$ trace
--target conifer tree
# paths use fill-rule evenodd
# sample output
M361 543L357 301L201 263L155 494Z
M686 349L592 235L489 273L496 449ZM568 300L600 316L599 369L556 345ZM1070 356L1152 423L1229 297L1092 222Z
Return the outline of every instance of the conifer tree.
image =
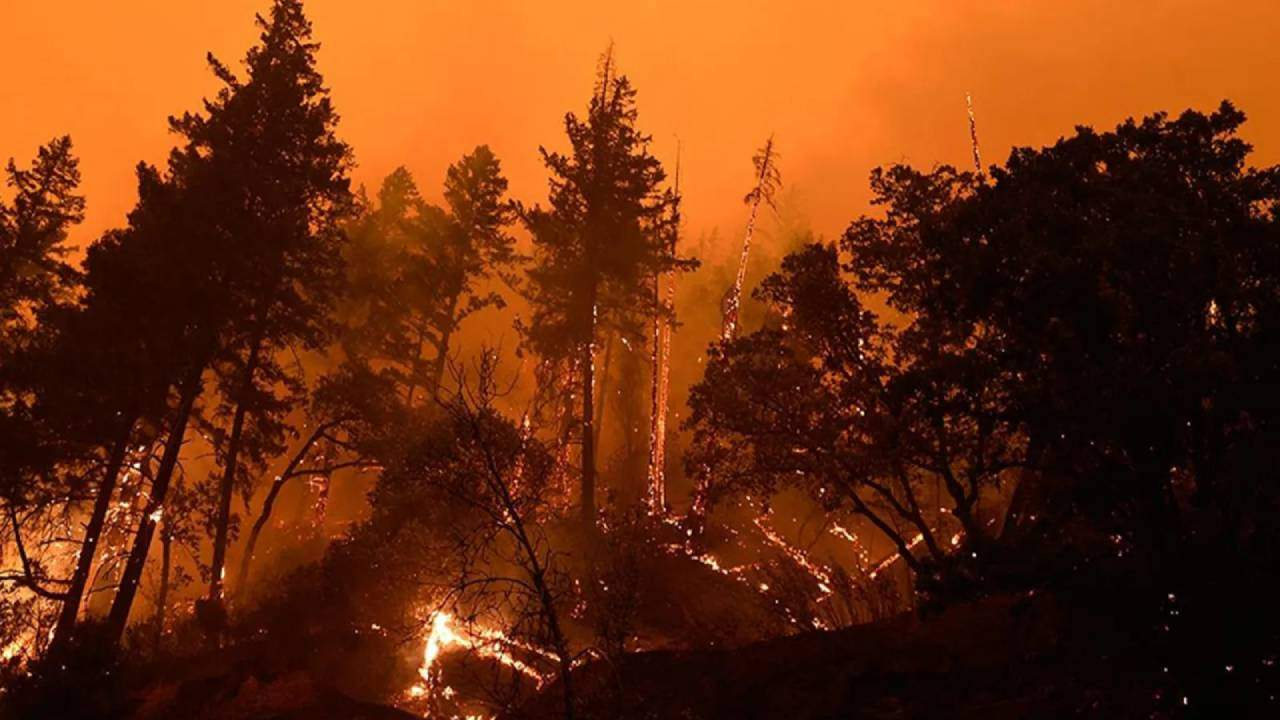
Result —
M431 387L438 390L443 377L453 335L468 316L488 306L503 307L504 299L495 292L483 292L484 283L496 275L514 285L510 271L520 259L514 251L514 240L506 231L514 219L514 206L505 197L508 184L501 171L500 162L487 145L480 145L449 168L446 176L444 196L448 214L441 219L433 254L442 303L435 345L435 357L430 380Z
M299 0L276 0L268 17L258 17L261 43L247 52L245 80L210 55L210 67L224 86L201 112L170 120L172 128L187 141L170 155L169 175L181 188L180 208L200 240L203 282L220 301L210 321L210 344L187 365L164 453L110 616L110 630L117 638L126 623L188 420L206 370L215 369L220 400L213 418L229 423L218 443L219 467L209 602L215 614L221 609L222 579L231 522L230 501L239 478L244 476L242 453L255 462L282 440L282 417L296 403L296 370L284 366L278 358L284 349L318 347L327 339L329 311L339 284L342 240L340 221L350 213L349 150L334 134L337 118L315 63L316 44ZM277 394L280 385L287 387L284 398Z
M68 230L84 218L85 200L77 191L80 179L78 159L73 155L70 136L62 136L40 147L30 167L21 170L11 158L6 168L7 183L13 190L11 205L0 199L0 350L15 342L18 331L30 331L36 315L49 306L68 301L78 273L64 260L69 250L66 244Z
M524 329L530 348L548 360L572 359L580 379L581 512L589 522L595 518L595 352L604 333L621 333L643 343L643 320L658 311L650 282L653 275L677 268L691 268L694 262L674 256L662 231L669 220L673 194L662 187L666 177L660 162L648 152L649 137L637 129L636 93L627 77L616 75L611 49L604 54L586 117L568 113L564 122L571 148L566 154L540 149L551 176L548 208L536 207L525 216L536 247L526 292L534 313Z
M21 376L33 399L30 415L47 437L56 437L56 462L75 483L66 487L64 498L91 497L92 503L74 569L66 583L50 654L55 655L72 636L117 484L131 446L152 443L156 434L139 428L164 426L170 415L167 405L171 390L189 362L189 348L200 346L212 304L202 294L199 265L193 262L180 214L173 212L177 187L146 165L139 166L139 199L126 228L109 231L90 247L84 263L83 283L77 302L43 313L37 338L8 369Z
M375 360L403 390L406 404L412 405L418 389L425 387L430 395L437 392L457 330L467 317L489 306L503 307L504 298L490 287L495 277L515 285L511 272L519 258L508 230L515 217L514 205L505 198L507 183L498 160L487 146L479 146L448 168L444 185L444 208L424 202L409 171L400 167L385 179L376 206L352 225L351 265L352 305L346 319L349 327L344 344L347 354L361 361Z

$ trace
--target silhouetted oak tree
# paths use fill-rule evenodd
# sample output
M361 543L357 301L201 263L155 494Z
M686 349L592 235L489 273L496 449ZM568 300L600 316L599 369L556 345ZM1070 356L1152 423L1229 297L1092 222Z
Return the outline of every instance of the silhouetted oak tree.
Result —
M1174 121L1161 114L1101 134L1086 128L1044 150L1018 149L986 178L944 167L926 173L899 166L873 173L872 185L885 214L856 220L836 247L812 246L791 256L760 291L786 318L781 329L763 331L713 352L713 360L691 401L699 446L688 466L727 487L771 488L797 481L871 519L919 573L941 568L944 581L980 581L984 569L951 553L938 534L948 523L962 533L967 556L987 557L996 539L1022 538L1104 556L1136 550L1170 562L1190 538L1225 535L1233 545L1259 532L1253 514L1275 506L1276 490L1268 478L1275 418L1274 314L1277 310L1277 169L1247 169L1248 145L1234 136L1244 116L1228 104L1208 116L1190 111ZM1017 484L1007 520L1001 503L981 504L985 493ZM879 316L863 306L858 293L879 293L895 313ZM939 509L924 503L939 490L947 500Z

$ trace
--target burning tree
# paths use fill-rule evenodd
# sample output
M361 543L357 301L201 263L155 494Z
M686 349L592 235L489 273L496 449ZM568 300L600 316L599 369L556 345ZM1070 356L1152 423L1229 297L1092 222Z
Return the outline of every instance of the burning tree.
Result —
M75 302L44 304L36 331L3 361L3 421L7 424L2 451L6 479L24 478L25 489L18 495L5 493L8 502L22 504L47 492L38 504L61 516L62 536L82 537L72 568L58 582L57 598L61 605L51 656L69 640L78 618L108 522L114 496L129 461L155 440L154 426L167 414L168 387L185 365L187 343L202 324L200 284L184 241L190 237L156 221L169 216L173 193L151 168L139 167L139 205L130 216L130 227L107 233L89 249ZM86 499L92 502L82 531L72 525ZM53 173L66 181L74 167ZM173 302L156 304L157 296ZM53 190L40 193L48 201ZM33 220L18 224L33 228Z
M649 279L668 270L690 268L694 264L673 254L664 229L669 222L673 194L660 188L666 177L660 163L648 151L649 138L636 129L635 91L626 77L617 75L611 48L604 56L585 120L570 112L564 122L572 149L568 156L542 149L544 161L551 172L549 208L537 207L526 213L525 220L533 236L535 249L526 292L534 310L524 332L530 347L547 360L568 362L580 383L577 413L581 444L581 513L587 521L595 520L596 450L595 443L596 351L603 336L618 333L637 343L643 342L642 320L659 312Z
M777 167L777 154L774 148L774 140L772 134L763 146L752 158L755 175L755 183L752 190L743 198L749 209L748 220L734 282L724 298L723 310L722 340L728 341L736 336L743 288L758 210L761 203L774 207L774 197L782 178Z
M666 489L666 441L669 398L671 336L675 310L675 272L657 273L653 277L654 301L660 312L654 312L651 357L651 394L647 501L651 511L656 514L665 513L667 504ZM681 223L680 206L681 200L679 155L677 155L670 227L669 253L676 255Z
M983 169L977 127L976 116L971 94L966 93L966 105L971 146L972 153L975 171L978 175L982 175L984 171Z
M496 380L496 356L485 351L477 365L474 385L459 367L454 373L459 392L441 406L462 443L461 455L453 456L472 468L464 477L443 478L429 471L425 478L449 505L461 511L453 515L448 533L453 539L456 576L441 600L451 608L464 610L467 618L498 622L500 630L490 640L498 649L497 657L502 664L533 675L540 686L542 677L510 654L513 648L533 653L537 660L553 659L564 698L565 717L573 717L572 657L560 609L567 591L566 578L557 568L557 557L543 525L551 518L544 494L553 469L553 458L535 439L528 424L517 427L497 414L493 404L501 392ZM521 637L533 644L522 648ZM535 650L539 647L551 648L549 652Z

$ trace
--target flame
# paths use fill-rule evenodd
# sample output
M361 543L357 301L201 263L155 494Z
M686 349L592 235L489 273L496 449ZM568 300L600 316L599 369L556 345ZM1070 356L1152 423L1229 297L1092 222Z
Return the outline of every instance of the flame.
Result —
M552 653L509 637L501 631L479 625L468 625L455 622L455 618L449 613L436 611L431 614L428 624L429 630L423 653L423 662L418 671L421 681L408 688L408 695L415 700L431 700L440 678L439 660L449 650L466 650L499 663L531 679L539 689L545 681L545 676L534 667L512 654L512 648L551 660L556 659ZM446 698L452 697L454 691L445 685L439 693Z
M0 652L0 661L7 662L18 656L25 655L27 650L27 643L20 639L9 642Z
M23 543L31 563L43 570L42 575L52 580L71 577L79 559L82 546L69 547L58 538L76 537L86 522L83 511L57 512L54 517L42 517L23 529ZM0 662L24 666L42 654L53 637L56 626L53 622L61 608L61 601L44 598L21 586L11 586L16 599L33 601L31 612L17 618L7 642L0 649ZM20 577L24 572L19 560L13 533L9 534L0 544L0 570ZM127 512L119 510L113 505L110 509L102 533L103 537L118 530L117 518L122 523L131 520ZM102 559L95 563L95 570L100 573L116 549L104 540L102 544ZM87 603L89 595L86 591L83 602ZM91 574L91 578L96 582L97 574Z
M525 462L525 454L533 432L529 413L527 409L522 416L520 427L520 453L517 457L513 471L510 491L513 495L518 492L524 480Z
M864 570L871 564L870 557L870 552L857 536L851 531L842 525L838 524L834 524L830 529L831 533L836 536L846 540L854 546L854 552L860 568Z

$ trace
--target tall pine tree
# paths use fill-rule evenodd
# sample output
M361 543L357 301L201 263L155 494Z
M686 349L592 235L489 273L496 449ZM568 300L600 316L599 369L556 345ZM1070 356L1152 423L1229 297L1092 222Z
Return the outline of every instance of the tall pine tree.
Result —
M440 388L454 333L468 316L486 307L503 305L503 298L495 292L483 292L484 284L496 275L512 283L507 274L520 259L514 251L514 240L507 231L514 218L514 206L505 197L508 184L501 171L500 163L487 145L482 145L449 167L446 175L444 195L448 213L437 216L436 242L432 254L442 301L435 346L435 356L430 383L434 389Z
M642 343L644 319L659 311L649 282L652 276L676 268L691 268L695 261L678 258L664 240L663 228L670 220L674 194L662 187L666 177L660 162L647 151L650 138L637 129L636 93L626 76L616 75L612 49L604 53L586 118L568 112L564 122L571 148L567 154L540 149L550 175L549 207L536 207L525 215L535 250L526 293L534 311L524 330L528 344L537 353L550 361L567 359L577 367L581 398L578 408L581 444L581 510L584 520L595 521L595 353L605 333L620 333Z

